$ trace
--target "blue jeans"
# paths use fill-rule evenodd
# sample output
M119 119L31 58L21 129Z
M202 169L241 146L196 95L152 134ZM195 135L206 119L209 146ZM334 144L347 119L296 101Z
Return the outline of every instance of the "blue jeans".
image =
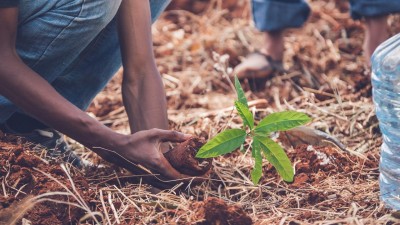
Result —
M307 3L303 0L252 0L253 19L257 28L262 31L273 31L282 30L288 28L296 28L302 26L307 19L310 13L310 9ZM351 16L355 19L359 19L363 17L372 17L390 14L391 13L400 12L400 0L350 0L351 8Z
M83 110L87 108L93 99L105 86L122 64L115 16L122 0L21 0L17 38L17 51L22 60L33 70L39 74L46 80L64 97L76 106ZM12 114L20 110L14 104L4 97L0 95L0 123L4 123ZM151 13L153 22L156 20L171 0L149 0L151 5Z

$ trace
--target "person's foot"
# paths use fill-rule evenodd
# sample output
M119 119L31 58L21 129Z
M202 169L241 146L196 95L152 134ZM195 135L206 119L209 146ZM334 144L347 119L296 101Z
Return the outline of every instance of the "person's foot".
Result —
M366 27L365 32L365 36L363 48L364 48L364 56L368 64L369 67L370 65L370 59L373 53L377 47L389 37L388 27L387 22L387 16L382 16L378 17L369 17L365 19L365 23Z
M55 130L50 128L42 129L36 129L30 132L25 133L21 133L17 132L13 129L6 123L4 124L0 124L0 129L3 133L18 136L23 138L27 141L33 144L37 144L45 147L48 152L46 156L53 159L61 159L65 162L69 162L74 166L81 169L85 166L85 164L82 159L81 159L74 153L70 147L66 142L62 134Z
M234 75L237 75L238 79L253 78L266 78L274 72L278 71L282 71L283 69L282 61L274 61L270 56L266 55L259 52L255 52L248 55L245 60L235 67L234 71Z
M274 72L283 70L282 59L283 59L284 47L283 31L274 31L272 32L264 32L264 44L259 52L253 53L247 56L245 60L237 66L236 66L234 70L234 74L238 76L239 79L249 78L253 79L260 78L266 78Z

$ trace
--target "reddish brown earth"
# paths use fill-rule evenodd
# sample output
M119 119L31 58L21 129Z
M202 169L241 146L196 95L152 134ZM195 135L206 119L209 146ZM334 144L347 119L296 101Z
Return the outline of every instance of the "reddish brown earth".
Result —
M66 192L66 190L58 183L41 172L49 174L71 190L73 189L65 172L61 169L59 165L46 164L38 157L29 152L22 144L11 145L0 140L0 175L3 179L4 189L7 194L7 197L3 192L0 198L0 223L7 224L7 222L16 212L10 212L5 209L10 208L14 208L20 210L24 207L28 208L33 205L20 205L17 203L28 195L35 196L51 192ZM38 204L28 211L29 219L33 224L47 225L62 224L76 224L80 218L85 214L84 210L78 208L67 204L59 204L47 201ZM85 178L78 174L70 174L73 178L76 188L80 196L87 202L89 201L91 192L88 184ZM72 203L77 203L72 196L62 196L59 195L50 197L52 199ZM32 169L37 168L37 170Z
M211 197L202 202L193 203L195 204L192 206L198 210L198 216L205 219L202 221L197 223L197 225L249 225L253 224L252 220L242 208L238 205L229 205L221 199L212 197Z
M294 187L303 187L314 182L318 182L325 178L330 174L334 173L337 174L339 173L352 178L367 178L357 170L354 162L364 159L353 156L348 153L333 147L324 147L301 145L293 150L295 151L288 154L292 162L298 162L295 164L296 174L295 180L292 185ZM378 167L379 161L374 158L374 155L367 155L368 159L364 163L365 168L377 169ZM267 170L271 169L270 165Z
M301 191L309 196L304 200L297 203L294 199L292 204L299 204L299 207L305 207L308 205L314 205L318 203L326 204L327 207L333 207L327 200L331 198L335 199L334 207L340 207L346 205L351 199L342 198L337 192L333 193L330 193L322 189L316 189L307 191L308 188L313 187L321 187L325 180L332 176L337 176L348 179L355 183L359 180L373 179L378 179L378 163L379 165L378 155L370 153L366 155L368 159L363 159L333 147L324 147L301 145L288 153L288 155L293 165L295 165L295 181L287 186L293 191ZM280 179L271 164L267 164L269 165L263 168L263 180L274 178ZM376 177L371 177L371 173L365 173L365 170L373 170ZM278 195L284 195L289 194L285 191L277 192ZM364 166L363 170L360 170L359 165L361 162ZM344 191L347 187L342 187ZM334 185L341 185L339 184L331 184Z
M179 144L174 148L164 154L167 159L175 169L184 174L192 176L201 176L207 173L211 169L212 163L212 159L199 159L195 158L197 151L204 145L205 141L201 139L197 138L192 138L188 140Z
M72 190L72 186L65 173L58 165L46 164L15 139L6 139L13 144L7 144L2 136L0 143L0 177L5 178L5 190L9 197L0 197L0 224L4 224L17 210L21 210L21 204L26 196L36 196L44 193L58 191L66 191L58 183L33 168L37 168L43 172L47 173ZM289 152L289 157L295 166L296 174L294 182L289 185L290 189L300 191L311 186L316 186L333 174L339 174L350 179L366 179L365 175L355 168L357 165L356 161L361 159L331 147L321 147L302 145ZM236 205L228 205L223 200L216 198L208 198L204 201L194 202L193 207L198 211L199 225L214 224L252 224L251 219L242 208ZM36 204L25 216L34 224L76 224L85 212L73 206L48 202ZM94 199L95 191L90 189L86 177L78 173L71 173L74 183L79 193L87 203ZM333 195L320 190L304 192L309 196L300 202L292 202L303 207L307 205L323 204ZM203 143L192 139L177 146L174 151L197 147ZM280 180L274 168L269 164L264 167L264 180L272 178ZM365 168L377 169L378 161L374 159L375 155L368 155L368 159L364 163ZM334 193L336 207L340 207L341 201L344 206L349 199L341 199L338 193ZM77 203L74 199L60 196L50 198L73 203ZM286 191L278 191L277 195L286 195ZM19 189L20 193L14 198ZM91 209L95 208L92 202ZM132 217L136 213L132 212Z

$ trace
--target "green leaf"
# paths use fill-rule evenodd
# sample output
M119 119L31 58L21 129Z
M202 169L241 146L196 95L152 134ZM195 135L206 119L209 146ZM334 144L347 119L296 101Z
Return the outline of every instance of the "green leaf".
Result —
M236 75L235 77L235 86L238 98L239 103L240 102L247 107L248 107L248 103L243 90L239 81Z
M251 173L251 178L253 182L254 185L258 184L260 179L262 175L262 159L260 142L257 140L253 140L252 148L254 155L253 157L255 158L255 164L253 169Z
M277 171L283 179L284 181L289 182L293 182L294 172L290 161L286 154L279 144L278 144L271 139L266 137L256 136L253 139L259 141L260 145L261 148L267 160L275 167Z
M209 158L214 157L225 154L231 152L237 148L242 144L244 143L246 136L246 131L245 131L241 129L230 129L220 133L214 137L214 138L209 141L201 148L200 149L196 155L196 157L201 158Z
M239 101L235 101L235 106L239 114L243 121L243 123L246 127L246 125L251 129L255 128L254 127L254 120L253 116L248 107Z
M268 133L276 131L284 131L289 130L298 126L302 125L311 121L311 117L310 119L306 114L294 111L283 111L285 112L281 112L273 113L264 118L258 125L255 129L256 133Z

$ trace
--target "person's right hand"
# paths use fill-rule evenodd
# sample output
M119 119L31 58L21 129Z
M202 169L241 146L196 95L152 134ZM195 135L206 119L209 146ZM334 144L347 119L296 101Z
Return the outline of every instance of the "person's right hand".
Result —
M174 180L189 178L189 176L180 173L172 167L163 154L160 147L163 142L182 142L190 138L190 136L176 131L172 131L157 129L152 129L148 130L140 131L130 135L129 135L117 142L117 144L114 149L108 149L98 148L93 149L106 160L120 166L132 171L137 171L137 163L149 169L154 173L158 173L163 177Z

